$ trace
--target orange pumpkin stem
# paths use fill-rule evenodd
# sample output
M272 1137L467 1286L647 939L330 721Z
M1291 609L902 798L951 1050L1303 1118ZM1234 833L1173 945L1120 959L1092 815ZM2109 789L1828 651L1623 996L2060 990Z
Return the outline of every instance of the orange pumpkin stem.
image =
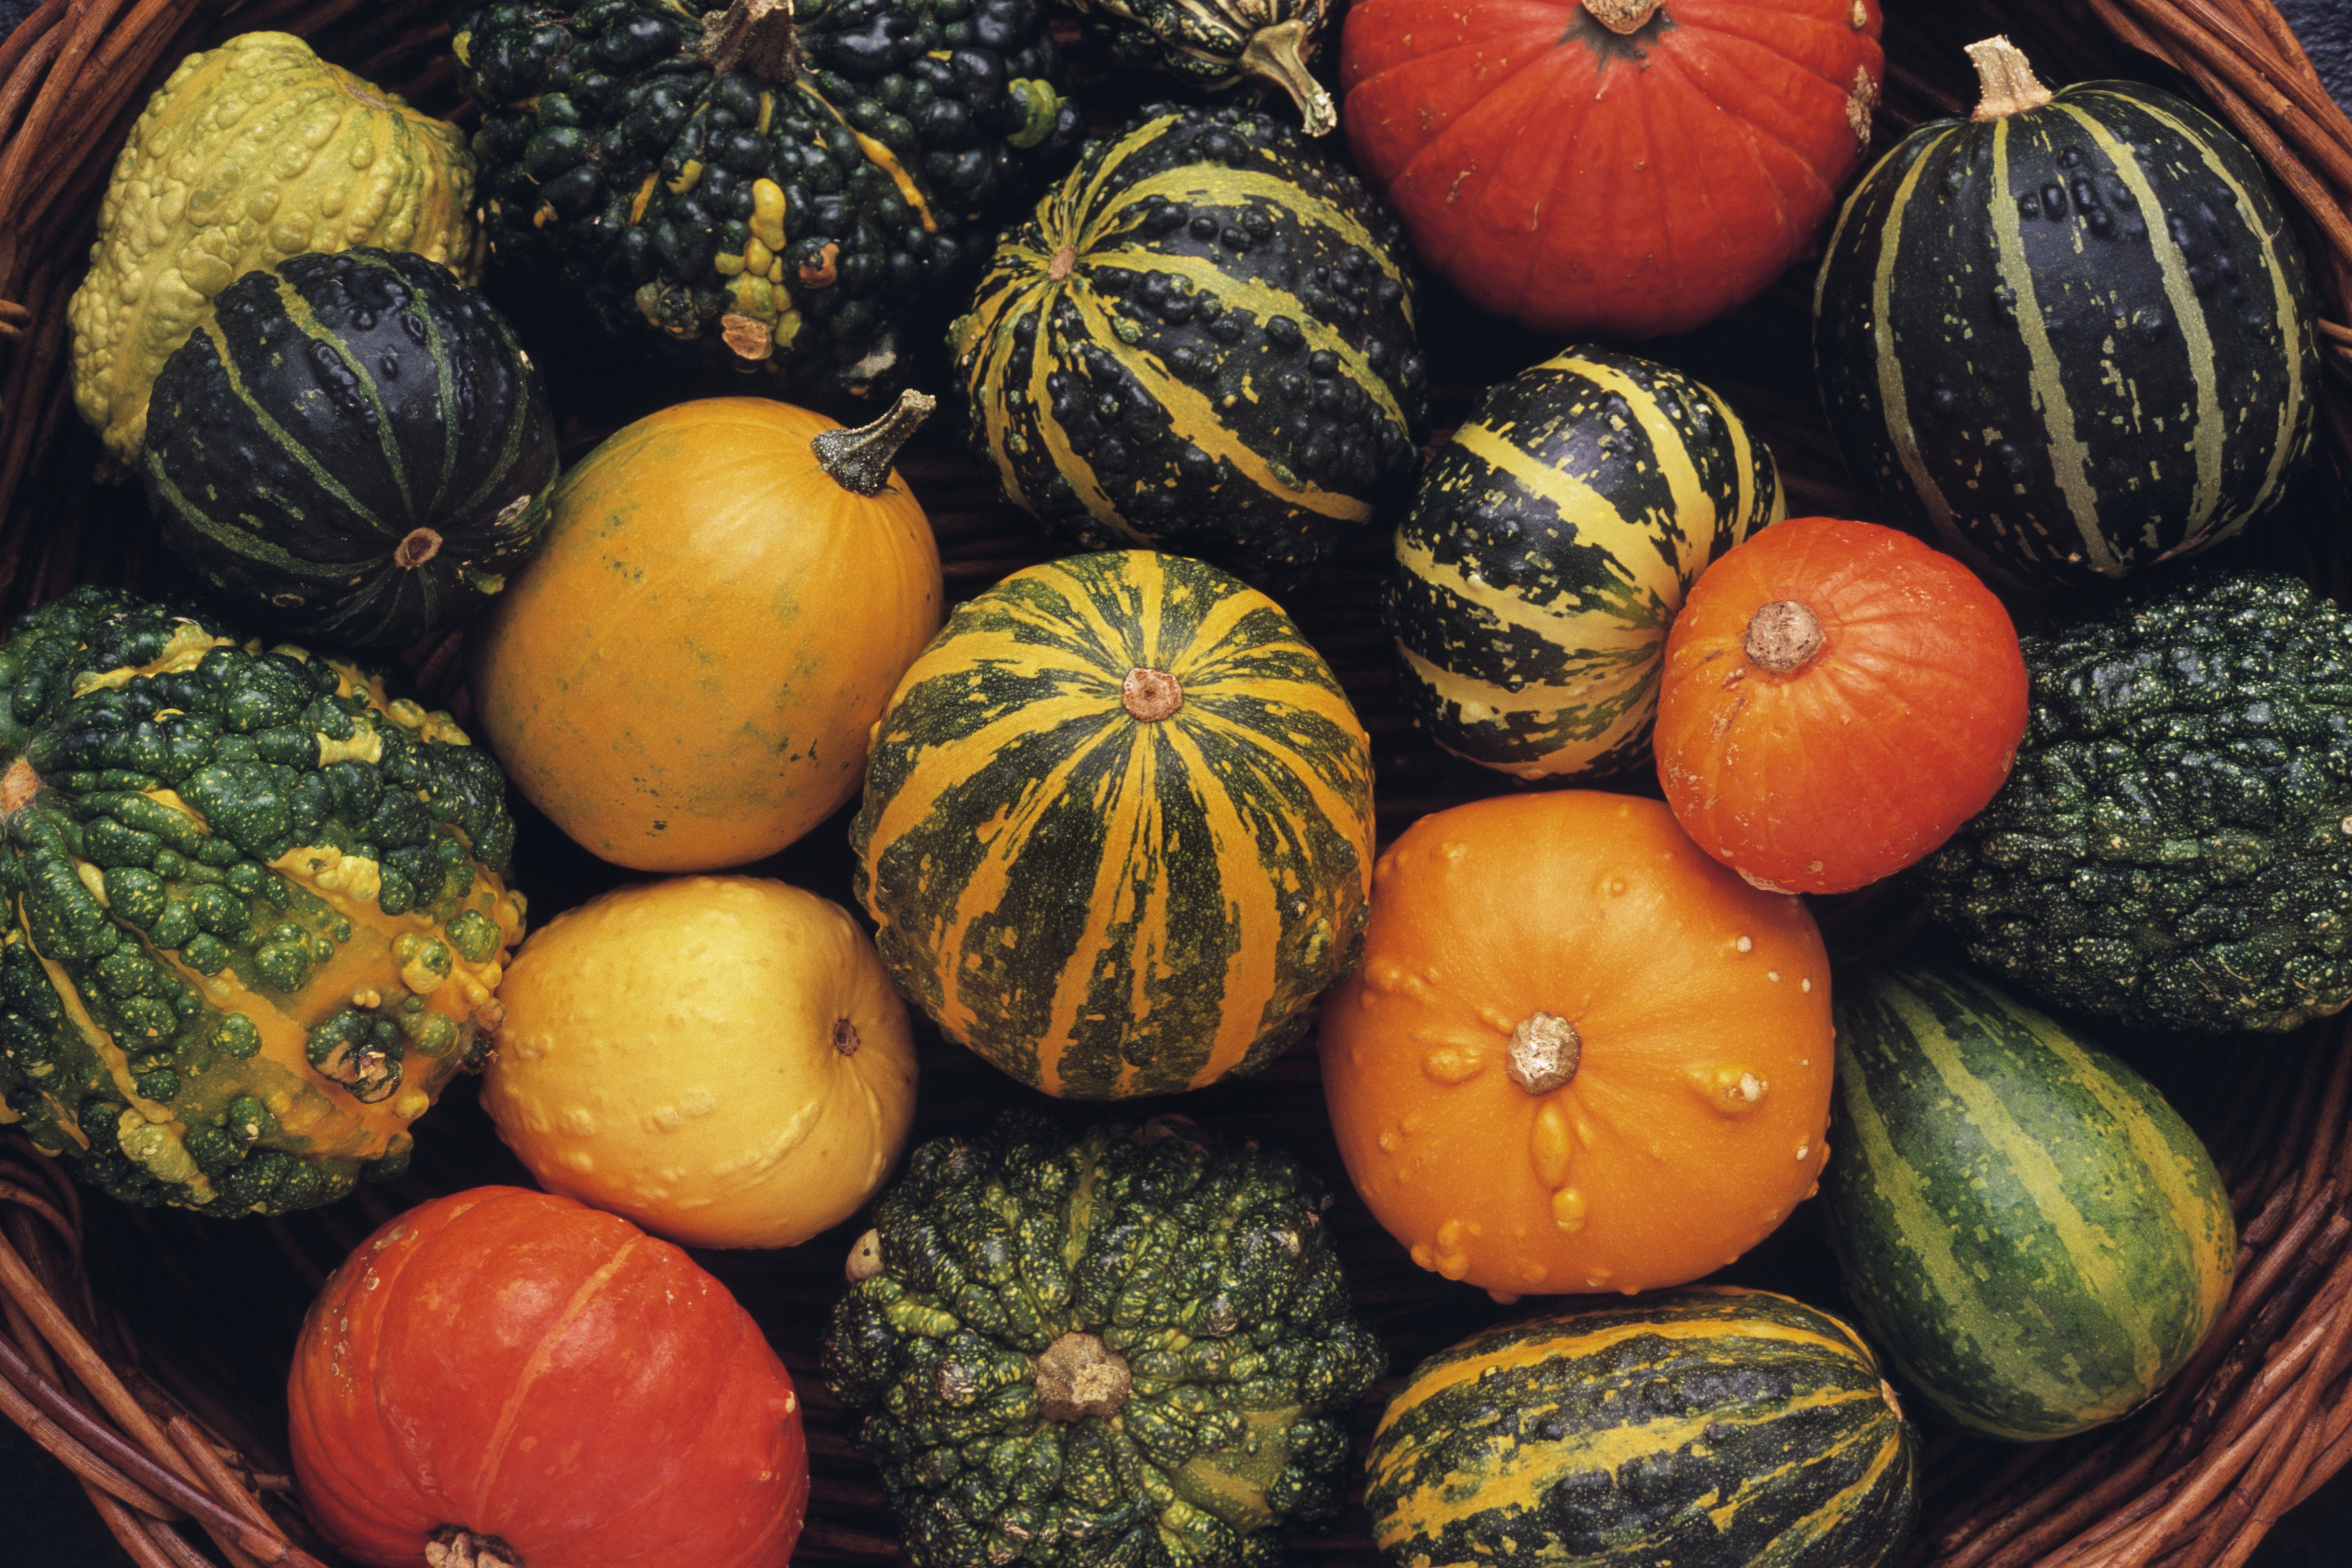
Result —
M442 1526L426 1543L424 1556L428 1568L523 1568L522 1559L506 1542L495 1536L480 1535L456 1526Z
M1792 601L1778 601L1760 607L1750 619L1743 645L1748 658L1754 664L1780 674L1795 670L1812 659L1825 643L1825 633L1817 616L1806 604Z
M1982 96L1971 117L1974 121L1992 120L2047 104L2055 96L2038 81L2026 57L2004 36L1997 36L1966 47L1979 75Z
M1060 1336L1035 1358L1035 1381L1043 1413L1049 1420L1070 1421L1090 1414L1107 1417L1118 1414L1127 1401L1132 1386L1132 1375L1126 1359L1092 1333L1070 1332Z
M1166 718L1181 708L1183 699L1181 683L1169 672L1137 666L1129 670L1122 684L1121 703L1126 711L1140 722L1154 722Z
M1603 26L1619 35L1630 35L1647 23L1661 7L1662 0L1583 0L1584 8Z
M899 449L937 405L934 397L908 388L891 409L869 424L851 429L837 429L823 432L810 441L811 450L828 476L855 494L870 497L880 492L888 482L891 466Z
M1581 1039L1571 1021L1539 1010L1520 1022L1511 1034L1506 1069L1508 1077L1532 1095L1547 1093L1572 1081L1580 1064Z
M704 17L701 52L716 75L742 70L775 82L790 82L797 78L801 64L793 0L734 0L724 12Z
M41 779L28 760L19 758L11 764L5 774L0 776L0 815L12 815L28 806L37 796L41 786Z

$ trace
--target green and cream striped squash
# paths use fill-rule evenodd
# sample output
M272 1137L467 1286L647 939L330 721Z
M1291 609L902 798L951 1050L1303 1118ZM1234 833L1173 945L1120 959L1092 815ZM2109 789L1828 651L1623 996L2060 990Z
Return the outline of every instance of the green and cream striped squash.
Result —
M1399 685L1420 723L1444 749L1520 778L1612 776L1646 760L1665 633L1689 587L1711 561L1785 512L1772 455L1717 395L1674 369L1630 355L1591 347L1570 349L1486 391L1425 471L1399 530L1380 609L1399 658Z
M2192 1130L2135 1071L1967 972L1914 962L1840 976L1835 989L1837 1088L1822 1196L1844 1281L1873 1342L1901 1377L1965 1428L1997 1437L2032 1442L2083 1431L2130 1413L2185 1364L2219 1318L2232 1287L2236 1239L2231 1207L2210 1158Z
M1592 1310L1543 1314L1488 1329L1423 1362L1386 1408L1370 1444L1365 1500L1382 1568L1874 1568L1899 1550L1916 1515L1914 1438L1868 1345L1840 1320L1781 1295L1731 1287L1693 1287Z
M950 343L970 402L971 428L1010 498L1037 516L1058 542L1081 550L1144 547L1202 558L1265 587L1289 584L1357 535L1412 476L1427 425L1426 371L1415 340L1412 285L1397 223L1345 168L1266 113L1157 110L1121 134L1090 142L1070 175L1002 239L971 310L954 324Z
M1854 479L1885 510L1999 585L2034 591L2079 588L2197 551L2234 535L2279 500L2312 445L2320 374L2310 268L2255 156L2218 122L2177 97L2138 81L2088 81L2049 94L2005 39L1972 46L1987 90L1976 119L1930 121L1903 140L1866 175L1844 205L1817 277L1812 345L1827 419Z
M856 893L877 924L880 953L898 987L954 1038L1022 1082L1059 1098L1102 1099L1188 1089L1263 1066L1303 1031L1310 999L1353 967L1367 915L1373 848L1369 740L1329 668L1276 603L1222 570L1188 558L1130 550L1077 556L1022 570L963 604L904 676L877 727L853 837Z

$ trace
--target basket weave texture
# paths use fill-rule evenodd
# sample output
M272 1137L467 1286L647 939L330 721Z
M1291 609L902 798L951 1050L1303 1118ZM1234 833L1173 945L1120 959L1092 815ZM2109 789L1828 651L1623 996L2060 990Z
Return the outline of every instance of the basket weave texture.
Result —
M2222 1322L2197 1360L2147 1409L2082 1438L2026 1447L1932 1433L1923 1451L1924 1516L1905 1568L2236 1568L2284 1512L2352 1459L2352 1042L2341 1019L2280 1039L2143 1042L2134 1058L2199 1125L2228 1182L2242 1231L2239 1281ZM85 1196L61 1170L0 1130L0 1410L66 1463L140 1568L339 1561L310 1531L285 1476L283 1379L301 1313L331 1269L374 1226L425 1197L491 1180L528 1185L463 1085L421 1124L410 1173L326 1209L274 1220L215 1221ZM86 580L163 591L176 580L135 487L97 483L100 449L70 407L65 301L80 278L112 156L146 97L184 54L257 28L299 33L336 64L464 122L438 0L48 0L0 45L0 615L10 616ZM2207 105L2257 149L2296 210L2323 290L2327 464L2250 548L2352 602L2352 131L2270 0L1893 0L1885 26L1888 71L1874 132L1880 151L1923 120L1962 112L1974 97L1963 44L2006 31L2053 85L2105 75L2157 79ZM1341 1195L1330 1219L1360 1306L1390 1344L1392 1373L1360 1413L1358 1442L1415 1361L1511 1311L1416 1269L1353 1198L1326 1126L1311 1040L1253 1081L1185 1097L1186 1114L1290 1149ZM816 1372L815 1350L855 1222L796 1249L698 1255L757 1317L804 1393L814 1481L801 1560L883 1564L901 1558L880 1489ZM1801 265L1764 297L1694 335L1640 347L1718 390L1774 447L1797 512L1860 516L1808 381L1808 269ZM1370 535L1288 605L1345 683L1373 739L1382 841L1424 812L1513 786L1438 752L1414 733L1392 694L1371 591L1387 542ZM1044 556L1045 546L949 429L926 429L899 466L933 520L954 598ZM1443 429L1460 419L1473 393L1558 349L1433 289L1425 323ZM567 461L667 396L578 345L532 343L554 392ZM524 809L516 873L540 920L623 879ZM924 1034L921 1138L1026 1095L966 1051ZM1727 1275L1842 1311L1827 1251L1803 1213ZM845 816L755 871L848 900ZM1872 891L1817 904L1835 954L1884 939L1907 914ZM409 652L419 682L464 716L457 633ZM1328 1534L1297 1542L1301 1562L1371 1563L1367 1520L1357 1506ZM1080 83L1099 117L1163 89L1098 70Z

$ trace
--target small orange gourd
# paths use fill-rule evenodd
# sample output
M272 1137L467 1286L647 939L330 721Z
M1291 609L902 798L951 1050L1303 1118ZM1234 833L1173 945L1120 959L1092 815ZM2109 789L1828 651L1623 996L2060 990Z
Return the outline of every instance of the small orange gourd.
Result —
M736 868L785 848L852 799L863 778L868 737L898 678L937 631L945 612L941 568L928 518L889 465L931 402L910 392L888 415L856 432L809 411L758 398L709 398L665 408L614 433L562 476L544 544L476 629L471 684L477 727L524 796L575 841L607 862L646 871L688 872Z
M1774 1228L1812 1190L1823 1165L1833 1053L1827 954L1801 900L1756 890L1696 848L1656 800L1579 790L1479 800L1414 822L1377 863L1364 958L1321 1008L1321 1073L1334 1132L1351 1179L1370 1211L1423 1267L1500 1295L1639 1291L1679 1284L1727 1265Z

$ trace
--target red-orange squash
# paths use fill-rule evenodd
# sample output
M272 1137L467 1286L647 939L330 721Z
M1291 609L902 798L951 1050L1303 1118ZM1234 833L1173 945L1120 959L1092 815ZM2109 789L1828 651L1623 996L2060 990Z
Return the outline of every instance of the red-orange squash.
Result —
M312 1304L298 1340L289 1388L291 1453L298 1490L311 1521L345 1555L373 1564L418 1565L434 1544L480 1568L619 1568L686 1562L701 1568L775 1568L788 1558L801 1528L809 1490L804 1433L793 1383L754 1322L721 1284L677 1249L618 1218L547 1193L487 1186L434 1199L386 1223L351 1254Z
M1836 200L1866 145L1884 68L1878 0L1360 0L1347 12L1340 55L1341 122L1358 169L1402 217L1417 254L1481 307L1559 336L1632 338L1685 330L1758 294L1819 240Z
M1352 1182L1372 1213L1423 1267L1502 1295L1638 1291L1683 1283L1729 1263L1775 1228L1812 1190L1823 1165L1833 1055L1828 960L1814 920L1799 899L1759 891L1697 850L1656 800L1582 790L1485 799L1421 818L1377 862L1364 960L1321 1008L1321 1072L1333 1129Z
M936 543L922 509L888 465L921 413L907 403L857 433L811 412L760 398L719 398L672 405L623 428L589 453L559 481L546 539L471 634L476 726L523 795L575 841L605 861L643 871L686 872L735 868L782 850L851 800L863 779L867 738L899 676L940 625L945 601Z
M1704 850L1761 886L1815 894L1850 891L1889 875L1931 852L1989 802L2007 777L2027 721L2027 674L2013 623L1999 600L1967 567L1906 533L1873 523L1820 517L1788 520L1727 552L1695 584L1666 640L1654 747L1664 793L1682 826Z

